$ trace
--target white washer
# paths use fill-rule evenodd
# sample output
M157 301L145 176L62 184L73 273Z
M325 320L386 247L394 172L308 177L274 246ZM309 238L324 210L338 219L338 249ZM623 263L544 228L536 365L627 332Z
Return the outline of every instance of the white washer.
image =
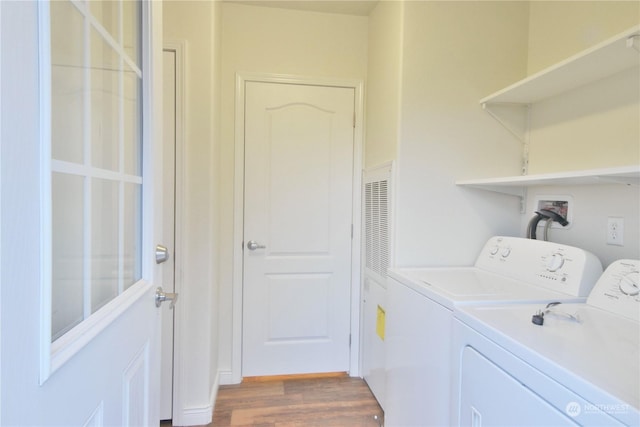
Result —
M554 243L518 238L497 236L489 239L479 255L474 266L443 268L395 269L389 271L385 342L386 350L386 385L385 424L389 427L403 427L450 426L451 374L451 339L453 331L453 308L461 304L488 304L501 302L584 301L602 271L601 263L594 255L580 249Z
M452 425L488 426L493 425L526 425L547 426L570 425L595 426L640 426L640 329L639 260L620 260L608 267L591 292L586 303L564 303L550 308L542 325L533 324L532 317L540 310L545 311L545 305L535 304L482 307L456 307L454 332L454 357L452 404Z

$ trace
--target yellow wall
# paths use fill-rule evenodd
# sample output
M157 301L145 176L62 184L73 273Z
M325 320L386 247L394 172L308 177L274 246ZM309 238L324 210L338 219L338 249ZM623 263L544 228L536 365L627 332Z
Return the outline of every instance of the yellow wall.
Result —
M374 9L369 17L368 62L368 77L366 91L366 131L365 168L376 166L390 160L395 160L399 138L398 131L399 110L402 64L403 2L383 1Z
M542 69L552 65L640 23L640 2L634 1L618 1L603 0L599 1L530 1L529 45L528 50L528 74L532 74Z
M267 73L332 78L365 80L367 68L367 35L368 21L366 17L298 11L264 7L223 3L221 109L221 145L220 162L221 186L218 202L221 208L220 283L220 370L228 372L231 368L233 249L237 243L233 239L234 144L235 76L237 72Z
M514 234L518 231L517 200L491 194L466 191L455 185L455 180L518 174L520 169L521 144L481 109L479 99L523 77L526 72L528 5L522 2L459 1L429 1L425 2L406 2L404 8L404 25L400 133L395 201L395 259L397 266L471 264L487 237L492 234Z
M531 116L529 160L529 174L633 165L640 163L640 127L637 120L640 115L640 80L636 68L579 89L574 90L533 105ZM552 65L622 32L640 23L640 2L590 1L537 1L530 4L529 49L528 68L531 74Z

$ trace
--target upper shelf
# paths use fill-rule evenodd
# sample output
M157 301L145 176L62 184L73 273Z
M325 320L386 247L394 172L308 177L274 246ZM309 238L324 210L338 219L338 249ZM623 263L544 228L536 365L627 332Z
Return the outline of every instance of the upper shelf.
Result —
M457 185L473 187L503 193L515 195L522 197L525 195L524 189L531 186L550 185L580 185L611 184L616 183L630 185L640 185L640 165L636 166L630 166L611 168L555 173L482 179L456 181Z
M480 104L505 103L530 104L568 91L589 83L625 70L640 65L640 29L639 25L550 67L528 77L481 100Z

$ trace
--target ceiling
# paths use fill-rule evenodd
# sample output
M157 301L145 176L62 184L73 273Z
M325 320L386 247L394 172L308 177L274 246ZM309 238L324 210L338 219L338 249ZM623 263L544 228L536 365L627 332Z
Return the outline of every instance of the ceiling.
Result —
M362 16L368 16L378 2L378 0L223 0L227 2L244 4L258 6L300 10L321 12Z

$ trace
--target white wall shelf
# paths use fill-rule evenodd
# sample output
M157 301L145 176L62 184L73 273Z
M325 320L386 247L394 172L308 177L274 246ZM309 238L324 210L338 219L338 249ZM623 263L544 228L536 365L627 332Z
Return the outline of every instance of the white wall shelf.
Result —
M635 67L640 71L640 24L615 36L490 95L479 101L485 110L523 143L525 154L528 149L528 134L530 106L535 103L570 91ZM528 188L535 186L595 185L608 184L640 185L640 165L533 175L527 175L528 161L526 156L523 163L523 175L517 176L456 181L456 185L486 190L517 196L521 198L521 211L525 212L525 202ZM508 115L506 121L502 116L512 110L517 112L516 116L521 116L520 123L513 124L513 114ZM512 107L519 107L515 111Z
M555 173L517 176L456 181L456 185L486 190L518 196L524 198L528 187L539 186L596 185L607 184L640 185L640 165L630 166Z
M617 73L640 65L640 26L636 26L618 35L596 45L564 60L480 100L480 104L499 104L503 103L522 104L531 104L552 97Z

